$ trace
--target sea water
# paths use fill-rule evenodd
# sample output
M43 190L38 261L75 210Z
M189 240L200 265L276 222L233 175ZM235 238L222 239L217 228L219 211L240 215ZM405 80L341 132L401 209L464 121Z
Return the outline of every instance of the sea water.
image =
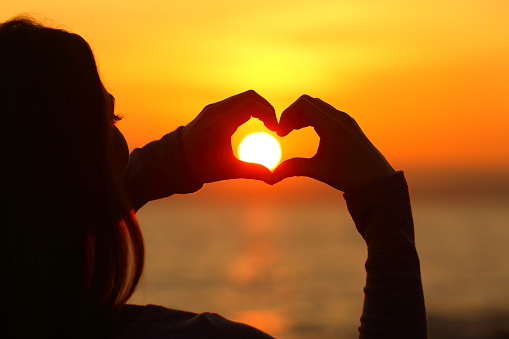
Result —
M149 303L198 312L216 312L230 319L251 324L279 338L309 339L314 338L355 338L362 308L365 273L366 246L356 230L340 194L323 199L279 201L260 198L248 199L201 199L192 195L176 196L147 204L137 215L145 238L147 256L145 272L140 286L130 302L141 304ZM509 199L452 199L412 199L417 247L420 257L423 283L430 328L430 338L488 338L509 329L505 316L509 314Z

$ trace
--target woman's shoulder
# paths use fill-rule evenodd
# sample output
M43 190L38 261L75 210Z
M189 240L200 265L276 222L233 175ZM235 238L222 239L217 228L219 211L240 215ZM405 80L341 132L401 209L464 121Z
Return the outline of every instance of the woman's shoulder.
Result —
M136 339L140 338L149 339L170 339L174 338L183 339L194 339L205 338L209 339L220 338L270 339L272 337L259 330L247 325L229 320L215 313L196 313L185 311L166 308L162 306L154 305L138 306L140 305L125 305L116 313L115 324L116 332L115 339Z

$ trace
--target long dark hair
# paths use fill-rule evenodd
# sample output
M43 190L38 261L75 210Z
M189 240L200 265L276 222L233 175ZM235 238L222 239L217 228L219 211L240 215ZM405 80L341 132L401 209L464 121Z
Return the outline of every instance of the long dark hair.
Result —
M108 114L107 103L92 51L87 43L80 36L58 29L46 27L27 17L18 17L0 25L0 106L1 202L2 206L0 246L1 284L0 319L2 332L12 338L97 337L106 335L114 310L125 302L134 291L142 272L144 251L141 234L118 177L112 165L112 117Z

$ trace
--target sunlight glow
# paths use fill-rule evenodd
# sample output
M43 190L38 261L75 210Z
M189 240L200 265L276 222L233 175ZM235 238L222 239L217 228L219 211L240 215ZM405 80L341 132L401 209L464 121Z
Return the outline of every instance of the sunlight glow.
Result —
M192 121L205 106L250 89L255 90L272 104L278 116L302 94L318 97L338 109L349 113L386 157L403 168L441 169L445 166L462 170L477 168L495 168L505 172L509 167L509 147L491 147L508 144L509 104L507 97L509 90L509 43L500 43L509 39L507 20L509 1L499 0L473 1L400 1L265 0L251 1L221 0L172 1L148 0L141 7L137 1L104 0L17 0L0 2L0 23L20 13L27 13L53 27L60 27L81 35L92 46L104 85L116 98L116 111L127 118L118 125L133 150ZM314 156L315 143L310 141L311 131L299 136L296 131L279 140L285 158ZM237 151L238 145L236 138L232 143ZM238 133L239 139L247 134Z
M242 161L258 163L263 165L271 170L276 167L281 158L281 148L277 140L270 135L264 132L251 133L243 139L239 146L238 152L239 158Z

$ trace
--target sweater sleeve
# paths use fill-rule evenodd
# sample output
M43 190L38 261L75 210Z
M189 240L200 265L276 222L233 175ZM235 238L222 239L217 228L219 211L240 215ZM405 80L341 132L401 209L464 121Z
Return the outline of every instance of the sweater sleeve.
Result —
M402 172L396 174L354 191L343 194L349 211L359 232L367 243L368 255L365 266L367 272L364 303L359 330L359 338L364 339L379 338L427 338L427 322L421 278L419 260L415 245L413 220L407 183Z
M136 211L149 201L166 197L178 193L182 194L196 192L204 185L191 175L191 173L188 169L182 154L180 142L180 134L183 127L179 127L178 129L164 136L159 140L153 141L141 148L134 149L131 154L124 175L124 186L133 206Z

